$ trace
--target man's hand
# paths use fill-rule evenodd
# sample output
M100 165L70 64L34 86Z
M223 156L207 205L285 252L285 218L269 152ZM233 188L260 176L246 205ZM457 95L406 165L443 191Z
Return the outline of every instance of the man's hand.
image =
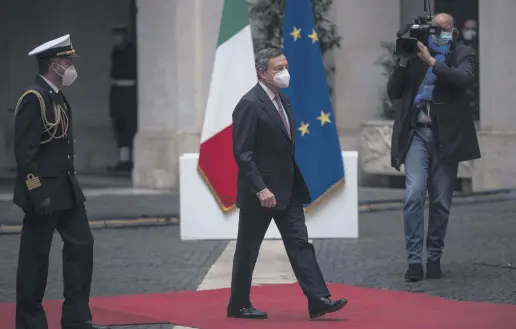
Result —
M53 212L53 209L50 198L47 198L35 206L35 211L37 215L42 217L51 216Z
M428 49L423 43L419 42L417 44L419 50L418 57L425 63L433 67L436 61L435 58L432 57Z
M269 189L265 189L257 194L258 197L260 201L262 207L271 208L275 206L276 204L276 200L274 195Z

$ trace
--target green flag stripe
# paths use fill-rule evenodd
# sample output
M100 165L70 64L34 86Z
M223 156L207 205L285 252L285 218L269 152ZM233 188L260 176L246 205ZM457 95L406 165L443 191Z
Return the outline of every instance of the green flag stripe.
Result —
M246 0L225 0L224 5L219 33L218 46L219 46L235 35L244 28L249 25L248 10Z

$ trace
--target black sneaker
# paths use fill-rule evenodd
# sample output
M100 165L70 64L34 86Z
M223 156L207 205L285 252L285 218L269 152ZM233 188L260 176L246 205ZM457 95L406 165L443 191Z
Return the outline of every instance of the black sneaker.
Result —
M410 282L416 282L422 280L424 275L424 272L422 264L416 263L414 264L409 264L409 267L405 274L404 279L405 277L405 281Z
M443 275L440 264L440 259L433 261L429 259L427 262L427 266L426 277L428 279L440 279Z

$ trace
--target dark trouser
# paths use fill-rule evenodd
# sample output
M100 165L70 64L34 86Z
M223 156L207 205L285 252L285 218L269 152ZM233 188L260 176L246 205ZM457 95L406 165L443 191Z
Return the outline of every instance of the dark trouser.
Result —
M56 228L64 242L62 253L63 265L64 301L62 309L62 324L63 328L73 323L90 321L92 319L89 307L89 300L93 266L93 246L94 242L84 206L80 206L73 209L60 211L49 217L38 217L32 214L26 214L23 220L23 226L21 236L16 287L17 294L16 301L16 329L47 329L47 320L42 304L47 281L49 262L49 253L54 232Z
M409 149L405 161L405 184L404 207L404 226L407 252L409 264L422 263L422 256L424 236L424 207L427 190L429 197L429 216L426 245L427 253L427 258L433 261L439 260L442 254L452 200L453 192L458 170L458 163L439 163L431 128L416 128L413 133Z
M316 259L314 247L308 240L308 235L302 203L292 202L284 211L275 211L262 208L245 208L240 210L238 235L233 263L231 290L231 295L229 307L237 310L243 308L251 307L250 292L253 271L258 257L260 247L270 223L273 217L281 235L286 251L295 275L304 293L309 299L314 298L329 297L330 295Z
M130 119L113 119L113 126L116 137L118 148L128 147L129 149L133 149L133 141L137 131L137 124L136 120Z

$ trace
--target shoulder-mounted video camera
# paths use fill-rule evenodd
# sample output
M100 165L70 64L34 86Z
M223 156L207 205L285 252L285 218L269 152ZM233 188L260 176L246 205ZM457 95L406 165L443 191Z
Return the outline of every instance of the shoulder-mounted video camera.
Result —
M424 15L413 18L413 23L407 24L397 32L396 49L395 55L402 57L412 57L416 56L418 51L417 44L418 41L427 46L430 35L439 35L443 29L440 26L432 25L432 17L427 12L427 0L423 0L424 4ZM408 37L404 35L408 33Z

